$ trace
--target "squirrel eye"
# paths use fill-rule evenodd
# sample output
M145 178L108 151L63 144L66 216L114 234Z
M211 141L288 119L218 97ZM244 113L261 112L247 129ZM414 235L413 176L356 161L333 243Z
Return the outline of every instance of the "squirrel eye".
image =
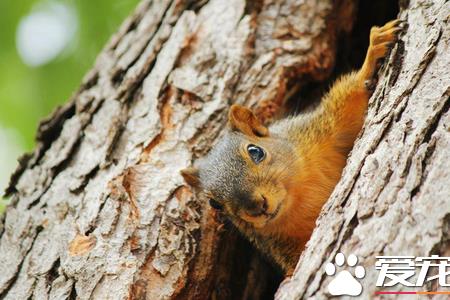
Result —
M251 144L249 146L248 144L247 150L249 155L256 164L260 163L265 157L265 153L263 149L261 147Z
M213 199L209 199L209 203L211 207L217 210L222 210L223 208L223 207L220 203Z

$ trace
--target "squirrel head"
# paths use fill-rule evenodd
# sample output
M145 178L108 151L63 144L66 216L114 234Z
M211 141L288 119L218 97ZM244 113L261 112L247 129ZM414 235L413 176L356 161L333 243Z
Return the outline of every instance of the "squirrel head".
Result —
M269 133L269 129L261 123L251 110L239 105L234 105L230 108L228 125L229 129L226 133L204 158L200 159L195 167L186 169L180 172L187 183L202 190L207 196L212 207L223 211L233 221L243 221L257 228L262 228L276 220L283 212L286 205L292 170L295 170L296 160L296 154L292 145L285 138Z

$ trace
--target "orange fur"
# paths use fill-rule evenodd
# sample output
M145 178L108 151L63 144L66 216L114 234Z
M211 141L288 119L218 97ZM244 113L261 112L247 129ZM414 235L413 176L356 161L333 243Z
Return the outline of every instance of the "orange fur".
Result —
M191 168L181 172L187 182L203 187L215 205L220 207L241 232L245 235L264 253L271 257L288 274L292 273L298 259L315 226L316 220L324 203L328 199L339 179L346 162L347 156L363 124L369 98L371 93L368 87L377 69L377 61L385 56L391 43L395 41L400 21L391 21L381 28L375 27L371 30L369 46L364 64L359 71L345 75L336 82L316 110L290 119L280 120L267 129L248 108L233 104L229 114L229 127L232 132L221 141L208 155L199 169ZM264 151L264 159L257 160L249 154L249 149L256 147Z
M366 83L371 80L377 68L377 60L384 57L387 53L389 44L395 40L396 33L400 30L397 26L401 23L397 20L388 23L382 28L373 27L371 31L370 44L364 64L360 70L346 75L337 81L322 101L322 112L314 116L307 133L300 131L298 141L298 151L302 161L298 169L298 173L294 174L287 189L288 197L286 206L280 213L280 217L260 231L263 235L276 234L297 239L297 250L300 255L314 228L316 220L324 203L329 197L340 178L342 170L345 165L347 156L363 124L370 94ZM285 266L286 270L290 268Z

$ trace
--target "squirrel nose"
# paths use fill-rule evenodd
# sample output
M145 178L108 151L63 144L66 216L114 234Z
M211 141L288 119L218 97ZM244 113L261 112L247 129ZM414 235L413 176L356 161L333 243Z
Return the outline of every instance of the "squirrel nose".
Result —
M252 204L253 204L251 208L248 211L249 214L254 217L259 216L265 213L267 213L266 212L268 208L268 203L266 198L264 195L260 195L262 196L258 199L255 199Z

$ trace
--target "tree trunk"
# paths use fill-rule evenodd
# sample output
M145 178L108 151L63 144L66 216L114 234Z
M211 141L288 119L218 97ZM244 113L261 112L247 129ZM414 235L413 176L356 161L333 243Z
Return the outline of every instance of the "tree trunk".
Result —
M0 298L5 299L217 299L271 299L280 279L269 265L227 224L223 222L182 180L179 171L207 152L224 128L227 109L234 102L255 107L260 117L269 122L308 96L312 97L332 74L338 41L350 31L355 20L356 1L247 1L242 0L178 1L143 1L102 52L72 99L40 124L35 152L23 157L7 191L11 201L0 224ZM370 259L379 254L412 255L442 254L448 249L449 203L449 104L448 47L449 31L445 22L448 2L427 0L410 2L400 15L411 23L402 41L395 49L372 99L366 124L352 154L341 181L326 206L307 249L302 256L293 278L284 282L276 296L280 298L322 297L326 295L323 266L337 251L352 252L361 257L363 266L372 265ZM368 272L363 282L365 295L372 295L375 286L365 285L374 275ZM380 233L364 244L360 242L374 227ZM343 69L339 64L336 73Z
M361 299L375 298L375 292L381 290L402 291L450 291L434 284L418 288L407 287L399 285L392 289L375 287L379 271L375 270L376 256L397 256L404 255L422 257L437 255L450 258L450 68L450 29L448 23L449 1L410 1L400 14L400 19L407 20L409 27L391 54L389 62L382 72L380 80L370 103L365 124L359 139L353 149L342 177L322 212L314 232L297 266L294 276L283 283L276 295L276 299L327 299L327 286L333 278L326 275L324 269L326 264L333 261L338 252L357 255L359 262L366 270L366 275L361 282L363 287ZM435 295L440 299L448 299L448 295ZM397 297L389 294L389 299Z

